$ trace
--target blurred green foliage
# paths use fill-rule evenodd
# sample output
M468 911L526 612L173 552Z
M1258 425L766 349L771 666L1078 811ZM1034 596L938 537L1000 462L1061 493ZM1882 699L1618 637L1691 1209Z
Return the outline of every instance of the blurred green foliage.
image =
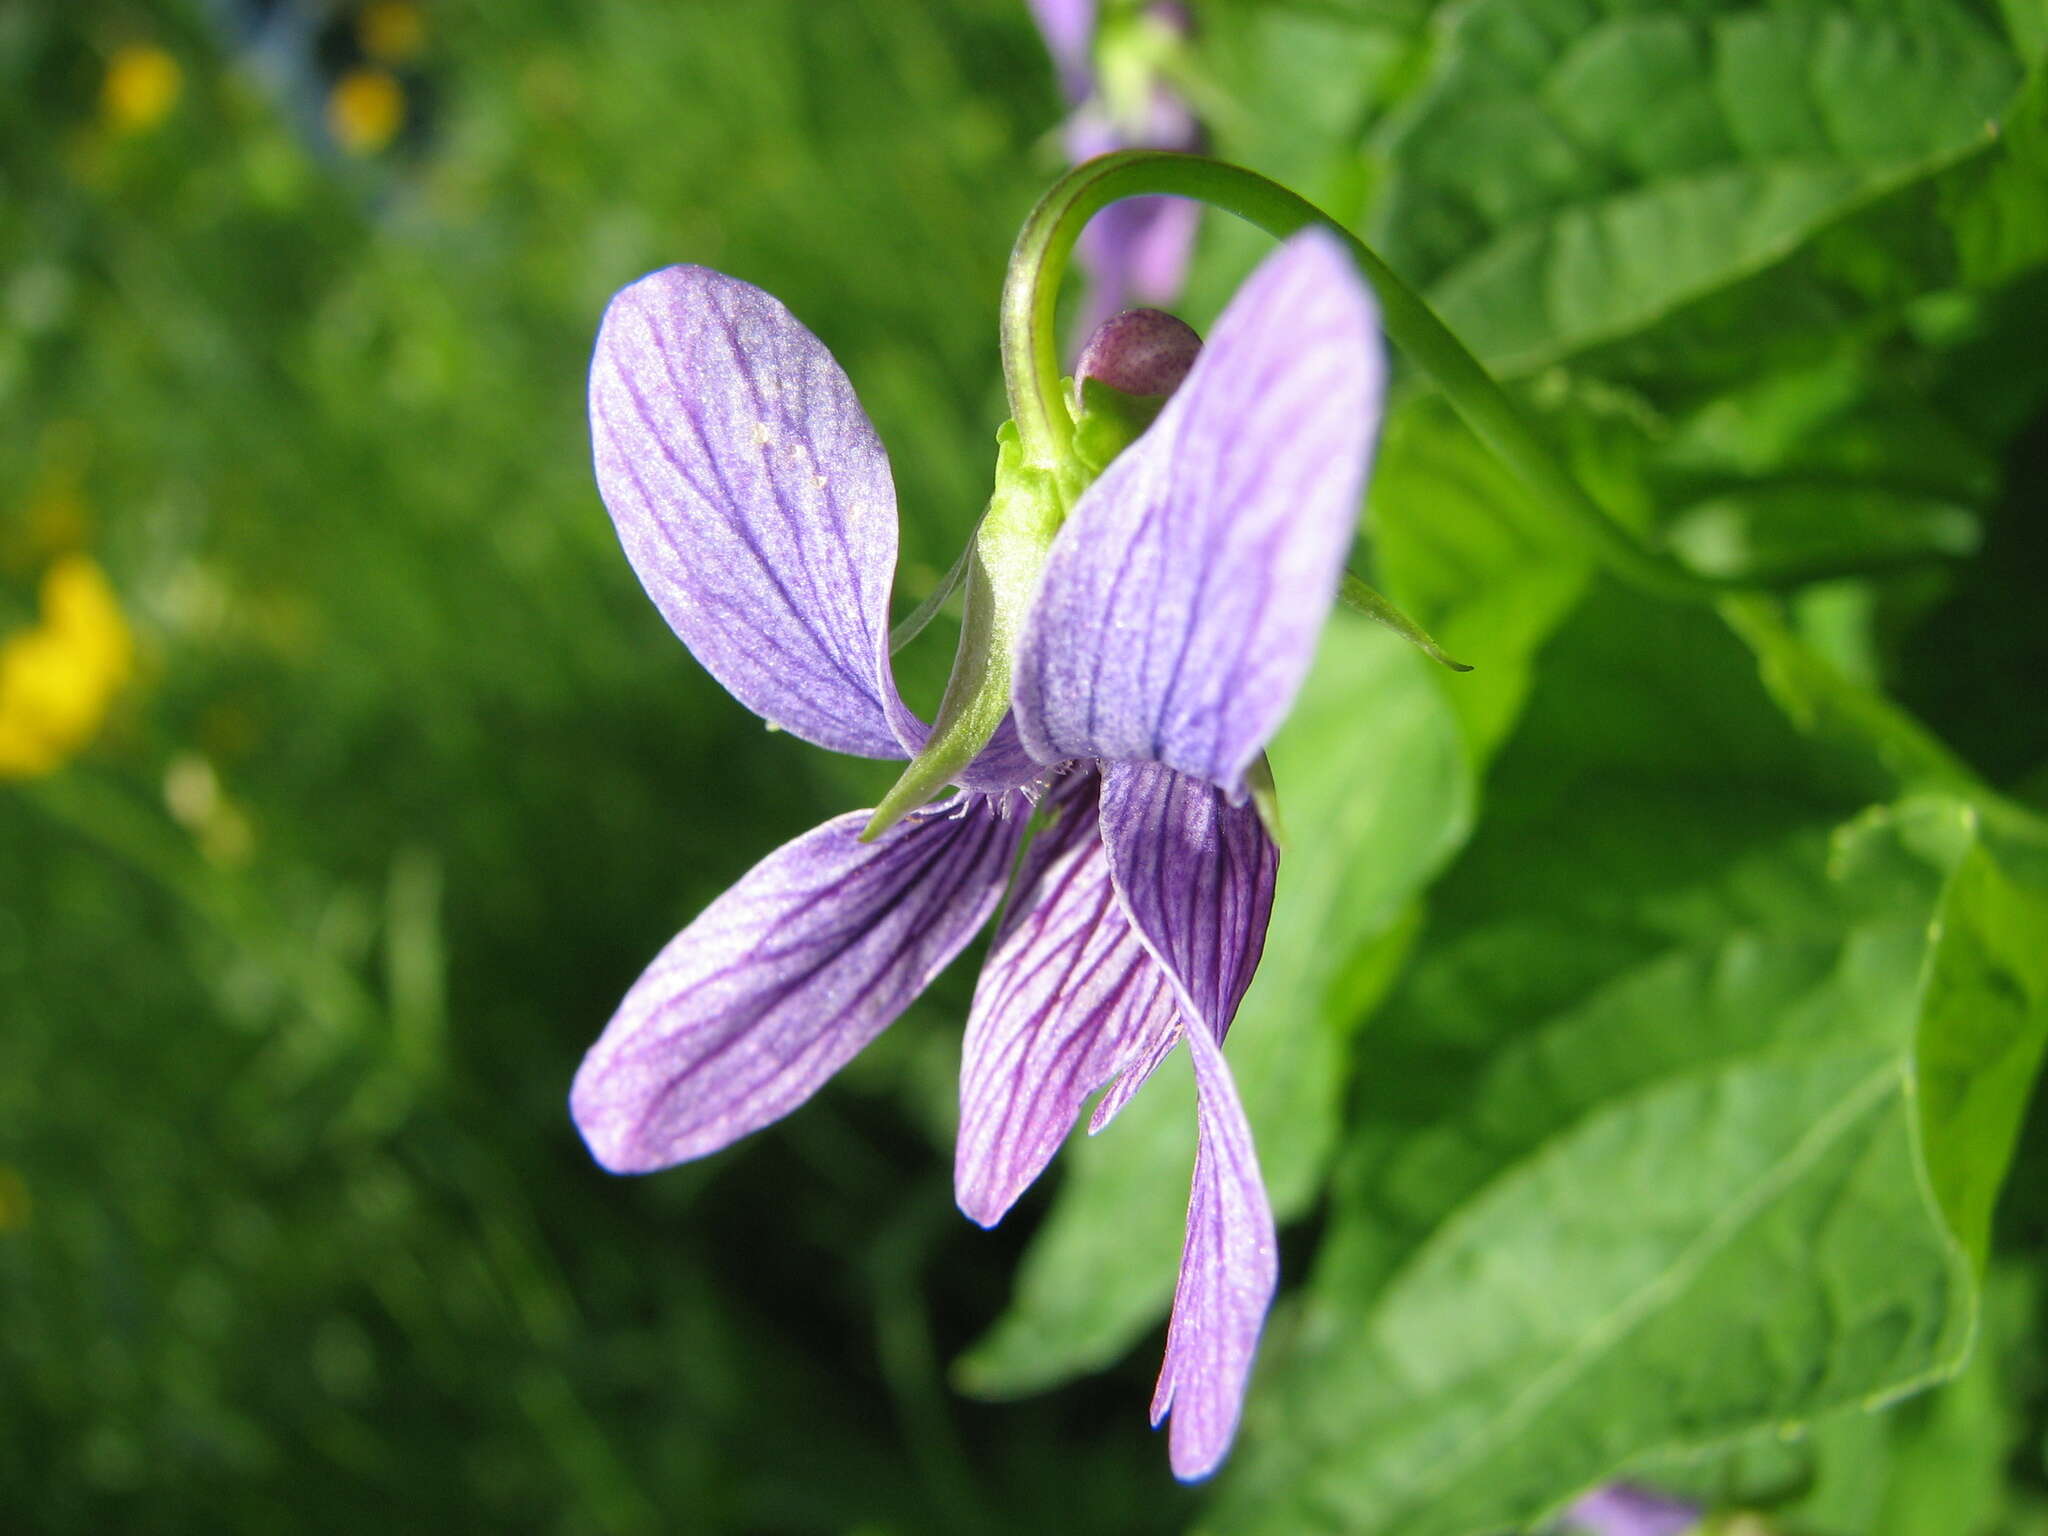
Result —
M695 668L636 588L591 487L581 390L595 320L617 286L672 260L710 263L777 293L844 362L891 451L904 513L903 602L936 583L985 498L1000 400L993 304L1015 226L1057 164L1051 71L1014 0L493 3L355 6L83 3L0 8L0 633L33 624L38 579L70 555L104 567L134 629L138 663L93 746L64 771L0 786L0 1473L9 1527L35 1531L461 1528L587 1532L1488 1531L1525 1528L1618 1470L1821 1536L2011 1536L2048 1531L2048 1379L2041 1374L2048 1128L2029 1108L2048 1022L2048 881L2032 818L2048 800L2048 639L2038 615L2048 527L2048 13L2038 0L1208 0L1180 80L1226 154L1288 182L1366 232L1504 374L1606 508L1701 568L1775 583L1777 598L1682 610L1622 590L1410 379L1388 424L1369 510L1376 580L1477 671L1452 677L1377 630L1342 620L1275 755L1290 840L1272 943L1230 1044L1283 1220L1286 1280L1236 1461L1212 1492L1176 1490L1142 1415L1176 1254L1192 1136L1170 1074L992 1237L952 1210L948 1147L966 965L802 1113L722 1156L640 1182L602 1176L577 1144L562 1102L578 1056L658 945L770 846L879 792L891 775L770 737ZM1259 250L1246 230L1208 229L1188 313L1206 319ZM364 126L338 83L387 79L401 115ZM943 637L901 657L913 701L936 697Z

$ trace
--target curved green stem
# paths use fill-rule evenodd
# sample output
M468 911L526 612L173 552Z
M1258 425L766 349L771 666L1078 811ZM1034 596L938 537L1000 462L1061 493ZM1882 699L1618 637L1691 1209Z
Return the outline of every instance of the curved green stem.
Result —
M999 330L1005 385L1024 463L1056 474L1071 458L1072 419L1061 393L1056 314L1059 285L1077 238L1090 217L1109 203L1150 190L1141 184L1150 173L1150 155L1117 154L1091 160L1064 176L1033 206L1013 246L1000 303Z
M1001 333L1006 382L1026 461L1058 472L1069 456L1072 426L1060 395L1055 309L1059 277L1083 226L1100 209L1127 196L1173 194L1212 204L1281 239L1313 224L1327 229L1345 244L1377 293L1383 330L1403 353L1422 368L1477 437L1513 469L1547 509L1583 538L1617 575L1665 597L1701 602L1746 587L1746 583L1699 574L1647 549L1582 491L1505 391L1419 296L1376 253L1308 201L1253 172L1200 156L1154 151L1123 151L1086 162L1053 186L1028 217L1014 250L1002 300Z
M1058 284L1087 219L1111 202L1137 195L1177 195L1213 204L1281 240L1314 224L1342 241L1376 292L1383 331L1428 377L1477 438L1509 466L1547 512L1571 530L1612 573L1660 598L1717 603L1726 622L1752 647L1781 702L1815 726L1825 718L1871 747L1904 784L1952 789L2008 820L2039 826L2041 820L1999 796L1906 711L1839 676L1783 622L1768 594L1774 586L1803 584L1820 576L1871 574L1864 565L1762 581L1700 573L1647 546L1585 493L1514 401L1412 288L1356 237L1306 200L1253 172L1199 156L1128 150L1089 161L1070 172L1035 206L1017 240L1002 299L1001 334L1004 370L1022 458L1070 500L1075 488L1073 421L1062 395L1055 317Z

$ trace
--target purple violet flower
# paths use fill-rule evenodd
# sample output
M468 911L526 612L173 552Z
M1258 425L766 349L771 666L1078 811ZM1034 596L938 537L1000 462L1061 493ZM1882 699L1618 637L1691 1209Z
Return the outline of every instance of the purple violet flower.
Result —
M1094 0L1028 0L1070 111L1061 133L1068 160L1075 164L1122 148L1198 152L1204 143L1201 127L1182 96L1142 62L1107 84L1094 56L1100 10ZM1200 203L1167 195L1125 199L1103 210L1083 232L1075 253L1088 278L1076 329L1084 338L1112 316L1132 305L1167 305L1181 296L1200 220ZM1121 25L1122 35L1144 27L1156 37L1186 38L1192 28L1186 9L1170 0L1152 0Z
M1097 0L1026 0L1054 64L1062 92L1072 106L1092 96L1096 84L1092 52L1098 17Z
M576 1076L571 1113L599 1163L617 1172L647 1172L712 1152L791 1111L895 1018L992 915L1016 867L1009 908L985 961L965 1033L955 1190L966 1215L993 1225L1044 1168L1090 1096L1107 1087L1089 1129L1104 1126L1183 1038L1191 1050L1199 1094L1198 1142L1182 1264L1152 1421L1171 1415L1170 1462L1180 1478L1207 1476L1228 1452L1276 1274L1274 1230L1250 1133L1221 1047L1264 944L1279 854L1246 794L1251 772L1305 677L1350 545L1379 414L1384 369L1371 297L1336 240L1316 230L1293 237L1244 283L1154 423L1083 493L1052 541L1016 654L1014 713L953 794L863 843L864 812L838 817L767 856L671 941L632 988ZM607 309L591 371L596 476L630 562L673 630L728 690L770 724L831 749L877 758L914 755L927 730L898 697L889 666L889 596L896 551L894 492L887 458L844 373L817 339L769 294L702 267L669 267L630 286ZM1017 863L1034 802L1047 820Z
M1702 1517L1698 1508L1625 1482L1613 1482L1592 1489L1570 1505L1565 1514L1567 1529L1591 1536L1682 1536L1697 1529Z

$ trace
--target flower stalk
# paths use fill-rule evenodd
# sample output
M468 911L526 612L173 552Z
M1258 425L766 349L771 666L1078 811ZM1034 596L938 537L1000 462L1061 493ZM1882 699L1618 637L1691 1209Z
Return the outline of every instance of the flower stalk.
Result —
M1049 190L1027 218L1013 252L1001 304L1001 339L1006 386L1027 461L1057 473L1069 459L1072 424L1061 404L1055 312L1059 280L1082 229L1099 210L1126 197L1163 194L1192 198L1222 209L1280 240L1314 224L1327 229L1343 243L1377 295L1384 332L1428 376L1477 437L1509 465L1550 511L1587 542L1618 575L1662 596L1702 602L1743 584L1692 572L1643 546L1583 492L1504 390L1416 292L1361 240L1306 200L1252 171L1198 155L1138 150L1108 154L1077 167Z
M1302 197L1247 169L1191 154L1131 149L1080 164L1046 193L1028 217L1016 245L1002 299L1001 334L1005 378L1025 457L1056 475L1073 460L1072 423L1061 404L1055 315L1058 281L1081 230L1096 212L1123 198L1160 194L1192 198L1222 209L1280 240L1314 224L1340 240L1375 292L1383 333L1421 370L1475 436L1513 471L1545 511L1579 540L1609 572L1640 590L1668 601L1715 604L1724 619L1756 654L1768 677L1800 694L1827 696L1833 721L1870 745L1903 783L1949 787L2007 822L2025 819L1898 707L1841 677L1782 621L1771 592L1836 577L1872 574L1872 564L1781 573L1771 580L1699 572L1648 546L1589 497L1518 405L1414 289L1356 236ZM1414 622L1377 613L1369 598L1366 610L1406 634ZM1371 589L1350 576L1346 596L1355 600Z

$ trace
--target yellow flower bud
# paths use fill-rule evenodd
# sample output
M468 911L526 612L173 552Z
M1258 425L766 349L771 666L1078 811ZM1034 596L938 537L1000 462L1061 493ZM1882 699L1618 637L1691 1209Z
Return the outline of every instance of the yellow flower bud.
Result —
M173 109L182 90L182 71L176 60L165 50L151 45L130 45L119 48L110 61L103 81L101 104L103 117L117 132L144 133L160 124Z
M397 79L385 69L355 69L343 75L332 88L327 103L327 125L336 142L350 154L367 155L380 151L390 143L405 123L406 105L403 90Z
M0 640L0 779L33 777L52 772L89 743L102 724L115 694L133 670L132 636L113 591L96 562L74 554L57 562L46 573L40 587L41 618L36 625Z

